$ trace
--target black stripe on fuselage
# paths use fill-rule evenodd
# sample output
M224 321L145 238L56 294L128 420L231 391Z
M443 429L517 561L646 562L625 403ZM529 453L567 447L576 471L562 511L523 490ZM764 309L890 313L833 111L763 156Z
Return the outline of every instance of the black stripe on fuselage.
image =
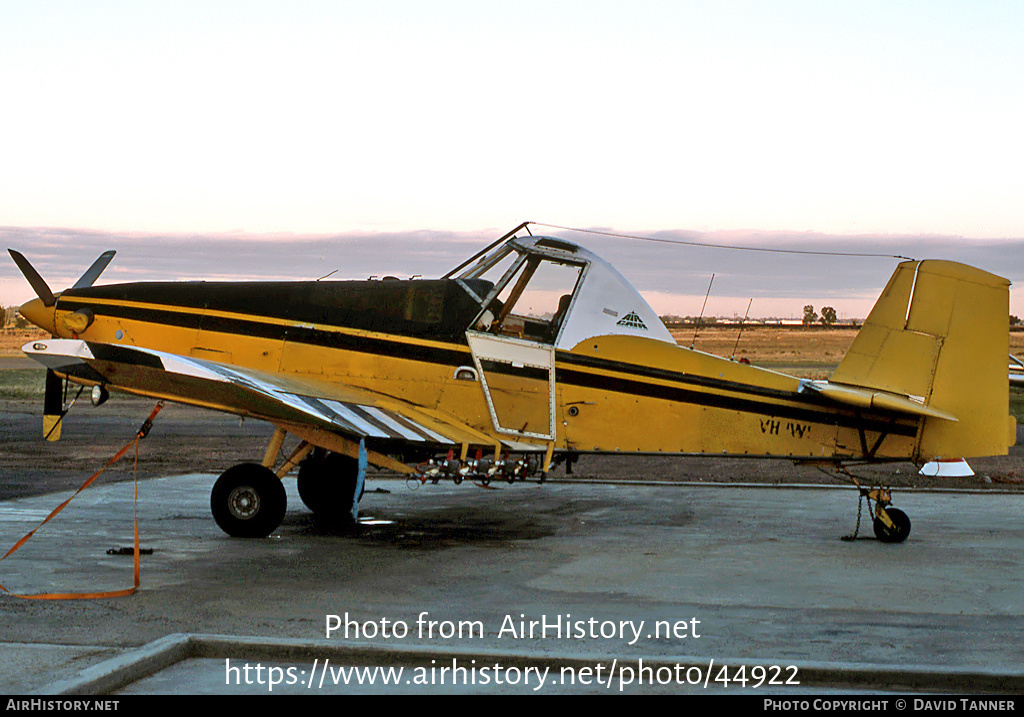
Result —
M600 390L736 411L805 422L837 426L905 436L917 436L917 424L908 424L876 419L870 419L834 410L824 410L820 407L787 405L762 399L733 396L703 391L697 391L675 386L668 386L630 378L608 376L577 371L558 369L557 380L560 384L588 387ZM729 391L737 391L752 396L758 395L754 387L729 387ZM801 401L805 397L792 394L783 394L778 400Z
M917 432L917 420L902 424L880 419L867 419L853 411L839 412L836 407L813 393L802 394L705 376L681 373L577 354L560 354L557 362L606 371L613 371L622 375L612 376L558 367L556 373L556 382L661 399L829 425L914 437ZM653 379L707 389L703 391L655 383L639 379ZM742 397L712 393L708 391L727 391ZM805 406L786 405L781 402L800 403Z
M815 423L909 436L917 434L917 421L900 423L862 417L851 411L840 411L826 404L814 394L798 394L762 387L564 352L557 352L556 383L591 388L629 395L635 395ZM178 311L172 307L158 309L105 303L92 306L96 313L130 320L324 347L436 364L454 368L467 363L471 357L467 344L449 343L444 347L420 343L415 339L396 340L300 326L287 326L257 317L246 319ZM524 369L488 360L484 370L542 381L547 381L547 371L537 370L524 377ZM73 310L91 305L88 300L61 300L60 309ZM613 372L620 375L612 376L589 372L587 368ZM652 383L649 379L675 382L676 386ZM721 395L709 391L728 391L742 396ZM780 402L800 402L806 406L786 405Z
M646 379L651 379L668 381L715 390L737 391L773 400L795 400L792 392L705 376L685 373L652 367L636 365L613 360L578 354L560 354L557 359L561 363L604 371L612 371L631 376L640 376ZM797 400L811 402L816 399L812 396L798 396Z

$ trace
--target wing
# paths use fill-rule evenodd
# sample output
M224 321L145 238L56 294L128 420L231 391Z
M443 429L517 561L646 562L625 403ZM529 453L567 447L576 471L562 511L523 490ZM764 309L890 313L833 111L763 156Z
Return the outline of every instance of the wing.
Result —
M22 350L34 360L80 384L100 384L131 393L267 420L300 435L312 435L302 426L350 438L365 439L377 445L408 446L445 449L463 444L497 445L494 439L441 413L362 388L277 373L269 373L155 350L66 339L53 339L26 344Z

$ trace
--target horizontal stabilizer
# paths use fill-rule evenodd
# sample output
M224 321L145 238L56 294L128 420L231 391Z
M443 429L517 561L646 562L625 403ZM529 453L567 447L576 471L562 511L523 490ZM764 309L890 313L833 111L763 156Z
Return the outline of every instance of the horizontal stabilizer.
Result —
M949 412L928 406L908 396L899 395L874 389L847 386L821 381L802 381L801 392L812 391L828 399L838 403L864 409L875 409L933 418L956 422L957 418Z

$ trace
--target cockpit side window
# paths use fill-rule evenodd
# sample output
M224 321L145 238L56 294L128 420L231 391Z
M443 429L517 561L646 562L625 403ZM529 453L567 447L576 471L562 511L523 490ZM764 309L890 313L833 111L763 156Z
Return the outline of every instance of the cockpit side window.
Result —
M517 265L510 277L507 273L495 297L488 305L477 324L476 329L492 333L548 343L554 343L569 308L583 270L583 264L567 263L533 255Z

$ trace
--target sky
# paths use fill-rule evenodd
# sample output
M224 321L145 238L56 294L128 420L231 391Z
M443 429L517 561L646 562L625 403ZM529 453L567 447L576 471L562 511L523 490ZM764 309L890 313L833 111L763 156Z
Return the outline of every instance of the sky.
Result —
M56 290L71 283L103 248L119 250L103 281L161 278L316 278L336 269L338 279L384 274L436 276L524 220L646 237L657 236L726 244L925 256L969 261L1014 281L1010 312L1024 315L1024 170L1024 3L1009 1L773 1L578 2L330 1L76 2L0 0L0 239L27 255ZM605 253L662 313L694 314L714 273L710 313L758 315L800 315L803 304L834 305L842 316L863 316L896 260L832 258L711 250L549 230ZM0 257L0 305L21 302L33 296L11 261Z

